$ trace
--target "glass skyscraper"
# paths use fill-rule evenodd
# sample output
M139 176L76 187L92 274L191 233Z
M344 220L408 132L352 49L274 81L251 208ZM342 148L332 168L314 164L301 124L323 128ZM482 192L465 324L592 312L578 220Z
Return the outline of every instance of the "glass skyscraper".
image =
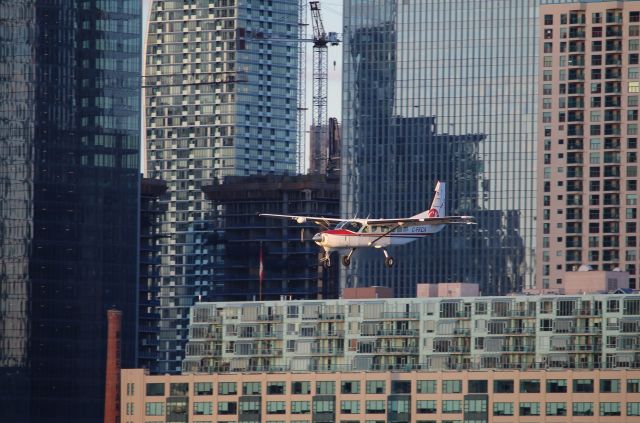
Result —
M139 168L141 15L139 0L70 1L56 0L16 0L0 2L0 422L96 422L103 421L107 322L106 311L114 306L123 312L121 353L123 367L135 365L138 234L137 221Z
M447 214L475 215L478 226L448 227L433 237L390 250L396 261L394 268L386 269L381 251L357 251L351 266L343 274L346 286L386 285L394 287L398 296L414 295L416 282L479 282L484 294L506 293L531 285L534 277L536 157L536 85L538 56L537 39L538 0L497 1L491 0L346 0L344 4L343 142L342 155L342 217L381 217L410 216L426 209L430 204L437 179L447 181Z
M148 176L167 180L168 190L161 200L165 208L162 225L160 280L160 324L159 367L162 372L179 372L188 334L189 307L198 299L210 295L216 279L215 266L222 266L222 244L212 242L217 213L200 188L230 176L296 173L297 104L297 61L298 43L285 40L298 38L298 12L296 0L234 1L187 0L175 1L154 0L151 6L146 52L145 95Z

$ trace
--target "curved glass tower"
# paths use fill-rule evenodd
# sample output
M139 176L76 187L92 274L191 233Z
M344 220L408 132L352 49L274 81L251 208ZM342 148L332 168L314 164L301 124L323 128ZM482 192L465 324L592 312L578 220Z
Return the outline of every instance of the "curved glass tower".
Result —
M213 231L224 236L224 229L217 220L217 212L200 188L230 176L296 173L297 67L298 44L285 39L298 37L298 12L296 0L247 1L176 1L154 0L151 6L146 49L145 98L148 176L167 181L168 191L159 199L166 211L162 217L162 232L168 236L161 238L159 371L174 373L180 371L188 332L189 307L199 298L207 298L217 286L216 266L222 266L222 244L213 242Z

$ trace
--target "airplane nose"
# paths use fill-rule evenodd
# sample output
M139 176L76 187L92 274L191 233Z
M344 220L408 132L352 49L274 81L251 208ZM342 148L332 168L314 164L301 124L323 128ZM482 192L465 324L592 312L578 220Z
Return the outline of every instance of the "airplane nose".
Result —
M312 239L313 241L319 244L323 242L324 241L324 237L322 233L318 233L314 235Z

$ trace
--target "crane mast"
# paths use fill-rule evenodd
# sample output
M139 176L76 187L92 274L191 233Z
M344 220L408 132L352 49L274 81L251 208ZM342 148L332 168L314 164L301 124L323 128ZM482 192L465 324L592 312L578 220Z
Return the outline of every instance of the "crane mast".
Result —
M325 31L320 11L319 1L310 1L309 4L311 12L311 20L313 31L313 78L312 93L313 91L312 108L311 137L317 142L323 142L328 135L327 101L328 75L328 46L329 40Z
M301 174L305 173L305 163L306 115L307 110L306 103L306 43L301 42L298 47L298 80L297 113L297 121L298 125L297 132L297 173ZM298 39L303 40L307 38L307 0L299 0L298 7Z

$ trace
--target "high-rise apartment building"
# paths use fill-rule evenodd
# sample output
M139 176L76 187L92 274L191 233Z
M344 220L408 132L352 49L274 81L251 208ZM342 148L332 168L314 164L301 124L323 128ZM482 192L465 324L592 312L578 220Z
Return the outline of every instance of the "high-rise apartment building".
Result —
M167 206L162 225L163 239L161 247L160 286L160 372L179 372L186 338L189 308L199 296L207 296L214 277L210 257L220 254L207 244L212 226L212 208L201 188L227 176L296 172L297 62L297 43L285 41L298 36L297 0L231 1L190 0L178 1L154 0L151 7L146 50L145 95L148 176L167 180L168 190L161 200Z
M630 274L630 287L637 287L637 273L640 263L638 252L638 112L640 93L640 2L591 2L542 6L540 10L540 51L538 97L538 215L537 238L538 260L537 266L539 289L562 287L564 273L584 265L603 270L622 268Z
M394 269L385 268L379 251L362 253L345 273L346 286L382 285L394 286L397 295L413 295L416 282L480 282L484 293L504 293L532 285L534 279L536 98L538 0L513 1L371 0L347 0L344 4L344 47L342 147L342 215L384 217L415 214L427 208L437 179L448 181L447 211L452 214L475 215L479 221L476 228L450 226L434 237L398 248L392 253L397 259Z
M122 311L121 354L123 368L135 364L138 235L141 17L139 0L72 1L19 0L0 3L0 422L98 422L103 421L108 308L115 307Z

